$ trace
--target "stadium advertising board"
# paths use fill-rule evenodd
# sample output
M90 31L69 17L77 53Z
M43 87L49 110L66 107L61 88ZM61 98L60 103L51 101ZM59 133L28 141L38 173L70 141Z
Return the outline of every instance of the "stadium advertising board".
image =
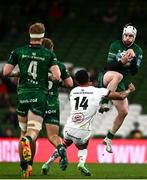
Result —
M147 140L135 140L121 139L117 139L113 140L113 153L106 153L104 150L104 146L102 143L102 139L91 139L89 143L88 151L88 155L87 162L92 163L147 163ZM0 138L0 162L17 162L19 161L18 148L18 139L12 138ZM47 139L43 138L41 138L37 140L37 149L35 157L35 162L43 162L47 160L50 154L54 151L54 147L49 143ZM69 162L77 162L78 160L77 155L77 151L76 147L73 145L69 147L67 151Z

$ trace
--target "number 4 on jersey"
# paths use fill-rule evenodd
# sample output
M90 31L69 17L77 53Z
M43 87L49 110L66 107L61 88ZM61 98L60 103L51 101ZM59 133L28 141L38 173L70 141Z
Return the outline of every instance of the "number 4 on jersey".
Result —
M28 69L28 74L34 77L32 78L35 79L36 79L37 75L37 61L31 61L31 62Z
M86 110L88 106L88 101L87 97L83 97L80 103L79 101L80 97L76 97L74 100L76 101L75 108L75 110L78 110L78 107L83 107L83 110Z

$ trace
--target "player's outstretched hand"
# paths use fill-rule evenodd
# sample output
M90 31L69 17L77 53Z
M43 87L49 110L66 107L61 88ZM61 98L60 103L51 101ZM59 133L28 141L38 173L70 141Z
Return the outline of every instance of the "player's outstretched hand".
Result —
M131 83L128 85L128 89L132 92L135 91L135 87L133 83Z

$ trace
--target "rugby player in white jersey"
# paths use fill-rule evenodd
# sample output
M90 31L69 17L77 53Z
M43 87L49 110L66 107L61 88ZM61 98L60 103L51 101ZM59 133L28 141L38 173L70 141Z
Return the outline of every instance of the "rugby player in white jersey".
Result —
M77 167L84 175L89 176L91 175L90 171L85 167L85 163L87 158L87 153L88 155L87 149L88 143L91 136L92 130L92 124L94 117L94 116L97 112L99 108L99 104L103 97L107 97L109 99L122 100L126 98L129 94L129 93L134 91L135 89L134 85L133 84L129 84L128 89L122 92L113 92L105 88L97 88L91 85L88 74L86 70L79 70L75 75L75 79L78 85L78 86L72 89L70 93L70 102L71 110L70 115L67 120L67 122L65 125L63 134L64 136L64 145L66 148L72 144L73 142L78 149L78 154L79 162ZM52 162L59 156L57 150L55 150L51 157L49 159L45 164L47 166L42 166L42 170L43 174L47 174L51 165Z

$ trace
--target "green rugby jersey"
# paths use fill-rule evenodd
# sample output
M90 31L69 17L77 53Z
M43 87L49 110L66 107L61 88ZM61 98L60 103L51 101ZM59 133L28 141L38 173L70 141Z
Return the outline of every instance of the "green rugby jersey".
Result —
M18 87L18 93L27 92L37 90L42 90L45 92L47 92L48 88L48 72L50 67L57 64L57 60L55 54L47 49L42 47L41 45L29 45L22 47L18 48L11 52L10 56L8 60L8 63L14 65L14 66L18 64L18 66L20 70L20 77Z
M58 89L59 87L59 81L53 81L55 82L49 81L49 95L53 96L58 97L59 93ZM57 66L58 64L61 74L61 79L64 80L68 78L69 77L70 77L69 73L64 64L59 61L57 61Z
M135 70L136 72L138 68L139 69L142 59L143 55L143 52L141 48L135 43L133 43L130 47L126 47L123 43L122 40L118 40L114 42L110 45L110 46L107 59L107 64L105 68L105 70L113 70L117 71L121 73L125 76L129 74L129 73L133 75L135 74ZM111 68L110 64L117 62L119 62L120 61L122 56L128 49L133 49L135 53L136 56L128 66L127 65L123 65L115 67L115 69Z

